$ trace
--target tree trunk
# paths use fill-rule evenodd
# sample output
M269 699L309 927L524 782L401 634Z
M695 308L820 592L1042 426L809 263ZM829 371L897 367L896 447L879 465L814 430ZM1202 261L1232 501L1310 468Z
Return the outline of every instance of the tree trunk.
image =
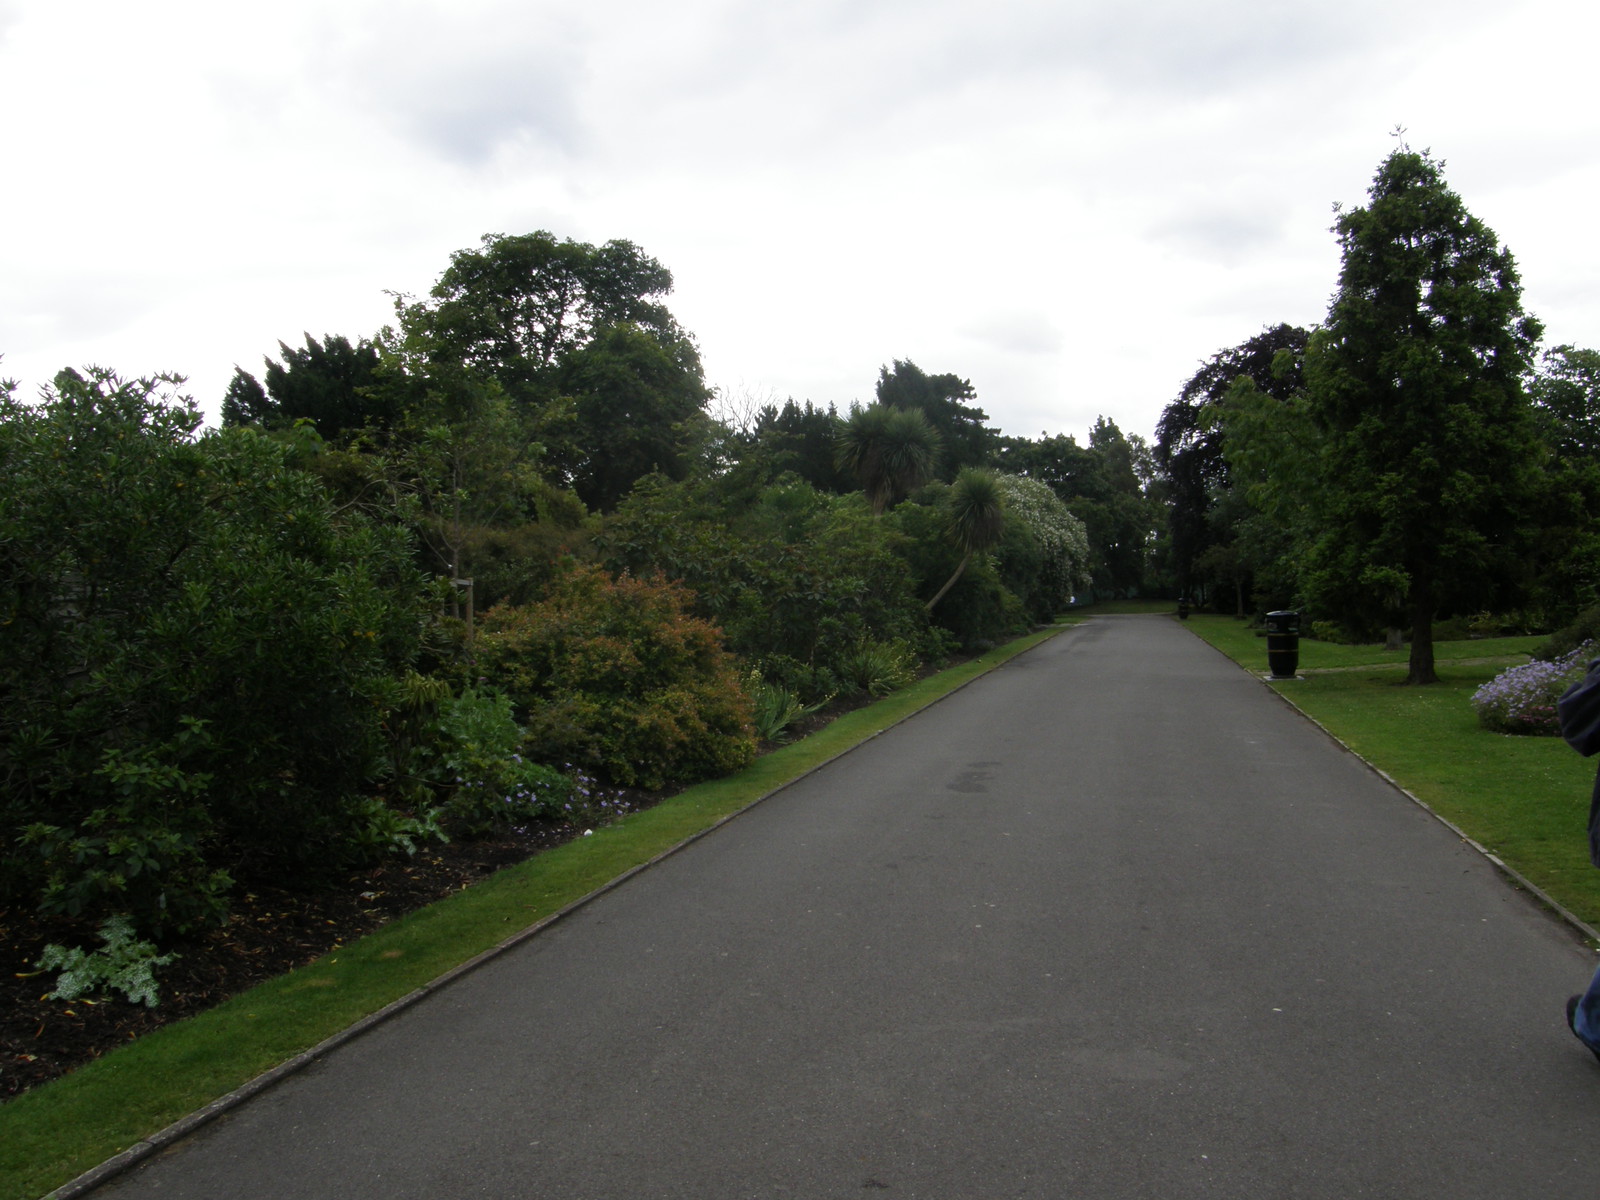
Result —
M1412 629L1412 636L1407 685L1421 685L1439 682L1435 667L1432 625L1434 613L1431 595L1431 582L1425 578L1419 578L1414 572L1409 601Z
M950 590L962 575L973 553L969 550L963 557L955 571L933 598L928 601L925 606L925 611L931 611L940 599Z

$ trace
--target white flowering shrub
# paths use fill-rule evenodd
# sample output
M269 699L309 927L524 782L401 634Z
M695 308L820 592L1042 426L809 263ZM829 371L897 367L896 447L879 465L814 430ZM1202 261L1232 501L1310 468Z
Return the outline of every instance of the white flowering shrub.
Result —
M997 480L1005 497L1007 518L1023 524L1042 551L1045 562L1044 584L1055 610L1064 607L1073 595L1088 588L1092 578L1089 543L1084 523L1073 515L1050 487L1039 480L1017 475L1000 475Z
M1553 661L1535 661L1508 669L1477 689L1471 699L1481 726L1497 732L1516 734L1552 736L1560 734L1556 702L1566 689L1583 678L1587 659L1594 653L1594 643L1588 643Z

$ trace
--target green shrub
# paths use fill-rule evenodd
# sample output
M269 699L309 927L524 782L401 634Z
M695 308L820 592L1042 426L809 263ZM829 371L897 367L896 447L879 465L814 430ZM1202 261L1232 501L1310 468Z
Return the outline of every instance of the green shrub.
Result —
M769 682L757 671L751 674L750 688L753 704L753 728L759 740L778 744L788 740L788 727L797 720L816 711L833 698L831 694L812 704L803 703L797 694L781 684Z
M650 788L722 775L747 763L754 753L750 700L714 625L688 614L689 595L683 588L658 579L612 578L597 567L570 566L545 600L528 606L498 606L484 615L476 643L474 672L510 696L527 729L524 752L539 760L577 764L620 784Z
M1563 658L1585 644L1600 641L1600 605L1585 610L1569 625L1559 630L1533 650L1532 655L1536 660L1553 661Z
M864 642L843 657L840 666L841 677L858 692L864 692L873 697L880 697L907 685L915 679L915 660L907 647L901 643Z
M763 676L812 701L837 689L836 664L863 640L921 642L930 626L905 555L906 543L891 521L874 519L861 495L828 496L791 475L753 493L725 497L710 483L675 484L656 477L641 482L605 526L606 560L613 570L644 576L659 573L690 588L692 611L722 629L729 649L761 669Z
M559 771L524 759L520 753L526 732L516 723L510 698L498 691L467 688L461 695L443 703L436 725L436 744L443 784L451 791L443 813L450 826L476 836L529 821L558 819L576 791L575 781Z
M249 429L196 434L202 418L191 402L162 392L176 380L122 381L108 371L63 372L41 404L28 406L0 392L0 470L8 489L0 511L0 618L6 630L6 654L0 657L0 898L79 908L88 917L123 911L152 933L181 928L221 913L229 874L286 884L308 879L360 856L369 818L362 806L387 750L384 723L395 680L416 658L432 601L406 532L333 507L314 478L289 465L290 447Z

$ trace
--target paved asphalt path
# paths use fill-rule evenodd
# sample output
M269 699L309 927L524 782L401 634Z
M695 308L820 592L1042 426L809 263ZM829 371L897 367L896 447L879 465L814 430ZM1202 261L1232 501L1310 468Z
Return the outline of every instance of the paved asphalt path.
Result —
M1535 1200L1600 1196L1600 1066L1562 1027L1563 999L1587 978L1594 956L1448 831L1171 618L1110 616L1061 635L825 768L95 1194L109 1198L650 1198L1023 1197L1484 1197Z

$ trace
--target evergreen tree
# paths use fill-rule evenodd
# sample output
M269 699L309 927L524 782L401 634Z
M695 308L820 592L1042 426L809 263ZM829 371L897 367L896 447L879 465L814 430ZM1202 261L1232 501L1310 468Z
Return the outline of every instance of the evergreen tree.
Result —
M1508 548L1522 520L1538 451L1529 402L1523 390L1541 327L1523 311L1520 283L1512 257L1444 182L1441 163L1402 145L1380 165L1366 205L1340 214L1335 227L1342 249L1342 272L1325 327L1312 339L1307 364L1309 409L1326 437L1310 587L1323 610L1349 624L1372 626L1406 620L1412 631L1409 684L1436 682L1431 625L1442 610L1480 603L1510 571Z

